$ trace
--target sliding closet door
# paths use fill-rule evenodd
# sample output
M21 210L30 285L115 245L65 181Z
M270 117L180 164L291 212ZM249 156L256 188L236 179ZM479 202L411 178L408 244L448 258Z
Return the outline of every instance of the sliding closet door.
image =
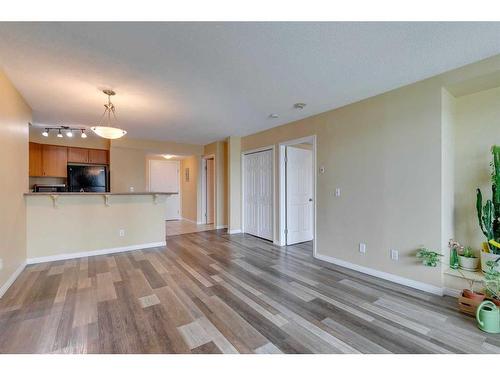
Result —
M244 181L244 232L269 240L273 240L273 159L272 150L267 150L244 155L244 173L243 177Z

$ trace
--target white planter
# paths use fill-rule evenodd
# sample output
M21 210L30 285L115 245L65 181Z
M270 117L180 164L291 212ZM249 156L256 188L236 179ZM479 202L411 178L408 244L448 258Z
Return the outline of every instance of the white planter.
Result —
M483 272L487 272L488 270L486 263L491 260L492 261L496 261L499 257L500 259L500 254L487 253L483 251L481 251L481 270L482 268ZM496 267L496 270L500 272L500 262L498 263Z
M478 268L480 259L476 257L474 258L467 257L461 256L459 254L458 260L459 258L459 262L460 268L461 268L465 270L474 271Z

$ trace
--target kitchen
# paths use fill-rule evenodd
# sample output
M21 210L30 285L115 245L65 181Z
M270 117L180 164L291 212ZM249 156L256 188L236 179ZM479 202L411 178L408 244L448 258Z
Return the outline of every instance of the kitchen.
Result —
M101 137L86 129L80 128L47 128L29 125L29 192L25 194L27 221L27 263L38 263L52 260L65 259L155 247L160 247L166 244L165 208L169 197L179 197L179 188L166 191L149 191L148 186L129 186L126 191L112 189L111 180L110 139ZM147 161L142 165L145 170Z

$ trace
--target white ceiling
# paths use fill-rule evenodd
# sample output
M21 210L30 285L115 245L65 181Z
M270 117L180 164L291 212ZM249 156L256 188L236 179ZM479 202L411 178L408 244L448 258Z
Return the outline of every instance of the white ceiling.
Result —
M500 23L331 23L0 23L0 64L33 109L35 124L95 126L101 114L106 97L98 90L110 87L118 91L114 101L121 126L128 131L130 137L156 139L203 144L232 135L246 135L341 106L500 53ZM304 102L308 105L301 111L291 108L295 102ZM278 119L267 118L270 113L280 114Z

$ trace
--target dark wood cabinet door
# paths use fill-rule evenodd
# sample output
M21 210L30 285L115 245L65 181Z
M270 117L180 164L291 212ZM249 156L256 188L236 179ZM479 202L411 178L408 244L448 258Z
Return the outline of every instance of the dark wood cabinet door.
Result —
M72 147L68 147L68 162L71 163L89 163L89 149Z
M29 176L39 177L43 175L42 160L42 145L37 143L29 142Z
M89 161L87 162L94 164L108 164L108 151L106 150L89 149Z
M43 172L43 176L58 177L67 177L67 147L62 146L46 145L42 145L42 156Z

